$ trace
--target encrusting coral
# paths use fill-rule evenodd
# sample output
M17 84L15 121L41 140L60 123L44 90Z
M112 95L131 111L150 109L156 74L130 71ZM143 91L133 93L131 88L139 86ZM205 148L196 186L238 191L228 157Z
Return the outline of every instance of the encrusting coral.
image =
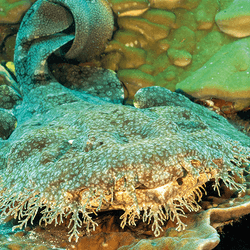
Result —
M132 1L125 1L109 0L112 8L116 15L118 27L114 33L113 39L109 43L105 50L105 54L102 60L102 66L117 71L118 76L122 75L122 80L131 94L127 97L132 100L135 93L142 87L146 87L155 85L165 87L172 91L176 91L176 84L184 80L189 76L191 77L200 68L224 45L233 42L238 38L248 36L249 30L249 7L248 0L224 0L174 1L170 0L158 1L159 0L152 1L148 0L142 1L134 0L132 5ZM238 94L231 93L236 99ZM134 77L130 77L132 73Z
M180 89L190 95L198 99L206 99L215 98L233 102L235 111L242 110L250 105L250 55L249 51L250 47L250 38L245 38L223 46L209 61L208 61L199 69L190 76L176 85L176 89Z
M97 211L124 210L121 220L121 227L128 225L136 225L136 221L141 218L144 222L151 223L155 236L159 236L165 221L169 219L175 222L177 230L184 230L186 226L183 220L185 209L196 212L200 210L200 204L206 183L212 180L214 189L220 192L220 181L229 188L244 191L243 164L249 161L250 153L250 138L239 132L222 117L203 107L193 103L185 97L162 88L153 87L140 90L136 95L135 106L148 108L140 109L135 107L122 105L115 100L99 98L78 90L65 87L55 80L47 65L47 58L53 53L62 56L84 60L92 55L85 47L76 42L89 35L77 29L79 17L75 18L85 6L86 2L63 1L52 2L38 0L24 18L17 39L15 55L16 72L23 96L23 103L15 106L13 111L17 119L17 126L8 139L0 141L0 156L2 167L0 198L1 218L2 222L11 215L20 222L15 228L20 228L35 220L37 213L41 213L40 223L60 225L67 217L69 221L69 240L78 239L81 227L87 232L94 230L97 224L92 217ZM41 6L53 11L66 12L68 7L72 14L64 16L65 25L45 28L40 10ZM93 11L109 8L101 2L93 2ZM107 32L95 46L103 45L111 32L105 25ZM74 18L76 34L67 34L67 30L72 24ZM41 30L37 30L36 23L31 20L39 16L41 20ZM119 84L116 84L119 101L123 96ZM103 11L104 17L110 20L111 12ZM87 52L79 56L79 51ZM67 9L61 6L67 3ZM96 29L92 26L94 34Z
M216 14L215 19L215 20L221 31L232 36L240 38L243 37L249 36L250 34L249 27L250 29L250 9L248 0L234 0L229 7L220 12Z
M0 24L5 23L15 23L19 22L23 14L30 8L31 4L32 3L28 0L3 0L1 1L0 10Z

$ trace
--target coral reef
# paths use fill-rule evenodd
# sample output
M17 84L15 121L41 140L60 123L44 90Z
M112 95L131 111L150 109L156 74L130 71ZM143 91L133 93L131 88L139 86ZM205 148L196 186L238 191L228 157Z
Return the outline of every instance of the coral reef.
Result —
M234 0L232 4L227 8L220 12L216 14L215 19L215 20L221 31L232 36L240 38L245 37L250 35L250 30L249 32L250 24L250 11L249 2L246 0Z
M244 109L250 105L250 55L249 51L250 47L250 38L245 38L223 46L215 55L193 74L181 82L176 85L176 89L180 89L192 96L198 99L206 99L215 98L229 101L234 103L234 109L237 111Z
M120 80L124 82L130 93L129 97L130 101L139 88L155 85L165 87L172 91L176 91L176 84L182 81L188 76L192 77L193 73L204 65L223 46L236 40L236 38L228 35L221 31L227 29L234 29L233 25L237 26L238 32L246 35L248 31L248 12L247 1L241 1L223 0L219 1L213 0L191 1L139 1L135 0L133 5L131 1L116 1L110 0L112 8L116 15L118 29L116 30L112 41L110 41L105 51L105 55L102 61L102 66L116 71ZM234 11L236 2L238 12ZM224 24L225 29L221 28Z
M13 61L14 55L15 39L15 35L17 32L22 18L26 11L30 8L31 4L31 0L1 0L0 7L0 63L2 60L9 61Z
M17 32L19 27L19 23L17 24L0 24L0 62L5 61L13 61L14 57L14 51L16 35Z
M5 61L13 61L14 57L14 51L16 35L22 18L26 11L30 8L31 4L30 0L1 0L0 7L0 62Z
M30 8L31 4L32 3L28 0L3 0L1 1L0 12L0 24L5 23L15 23L19 22L23 14Z

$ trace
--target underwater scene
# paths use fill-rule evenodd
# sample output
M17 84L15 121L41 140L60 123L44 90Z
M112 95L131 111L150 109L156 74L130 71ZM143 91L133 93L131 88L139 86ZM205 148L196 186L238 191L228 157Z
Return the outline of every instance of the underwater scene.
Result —
M250 0L0 0L0 250L27 250L213 250L250 250L250 242L245 231L250 233Z

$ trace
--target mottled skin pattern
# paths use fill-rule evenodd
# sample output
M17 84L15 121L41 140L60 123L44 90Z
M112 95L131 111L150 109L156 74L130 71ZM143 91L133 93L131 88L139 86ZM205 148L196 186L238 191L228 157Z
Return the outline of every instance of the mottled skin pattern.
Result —
M33 220L39 208L44 207L42 220L48 223L59 223L57 215L62 219L71 213L73 226L70 232L71 236L78 237L78 228L82 226L82 222L78 216L78 212L82 212L88 230L96 225L89 215L95 211L101 211L117 209L125 210L120 226L135 224L134 218L139 217L140 211L144 211L143 220L148 221L153 218L152 230L158 235L161 229L161 223L169 217L177 220L177 229L184 229L185 225L181 222L182 210L185 206L191 211L198 211L199 207L196 200L197 195L199 200L202 195L201 188L208 180L215 179L215 188L219 188L218 182L221 178L230 188L234 187L244 189L243 185L236 183L228 172L239 176L242 170L238 166L250 155L249 148L245 147L249 142L249 138L238 132L223 118L190 101L185 97L177 95L182 101L184 107L178 106L156 107L142 110L122 105L98 102L94 104L90 96L88 103L66 90L58 83L50 83L49 85L38 87L29 94L20 109L19 121L28 116L33 108L33 114L31 118L19 125L8 141L10 145L7 157L1 198L2 218L12 215L17 216L21 222L20 226L25 225L29 218Z
M33 88L34 84L45 84L50 80L54 79L50 73L47 66L47 59L54 51L57 55L62 56L66 59L75 59L83 62L92 58L101 53L105 47L105 44L111 37L113 29L113 16L110 8L105 0L99 1L85 1L81 0L77 1L69 0L38 0L26 14L22 21L16 40L15 55L15 64L18 81L21 83L23 94ZM29 76L30 80L22 85L23 78Z
M209 180L214 180L214 188L219 190L220 179L230 188L244 189L244 185L235 181L233 176L241 176L242 170L239 166L250 157L249 137L237 131L222 117L192 102L183 96L163 89L155 89L155 93L163 92L162 96L169 95L173 102L161 104L168 106L150 107L141 109L105 101L87 94L66 88L52 78L46 66L46 58L61 45L68 41L71 35L61 35L26 43L22 43L21 35L18 35L15 60L17 69L17 74L24 96L22 104L17 106L14 111L19 124L8 140L0 143L0 153L4 152L3 172L0 195L1 219L13 216L20 221L19 227L25 226L29 220L33 221L40 208L42 215L41 222L59 224L70 215L70 239L79 237L79 229L85 224L87 233L95 228L96 224L90 216L97 211L124 209L124 213L121 217L121 226L135 225L135 219L142 215L143 221L152 222L152 229L157 237L160 233L162 223L169 218L176 221L178 231L186 227L181 220L185 208L191 211L198 211L200 207L197 202L201 199L203 186ZM148 88L140 92L141 96L148 93ZM153 94L151 98L158 99ZM154 88L149 90L154 93Z

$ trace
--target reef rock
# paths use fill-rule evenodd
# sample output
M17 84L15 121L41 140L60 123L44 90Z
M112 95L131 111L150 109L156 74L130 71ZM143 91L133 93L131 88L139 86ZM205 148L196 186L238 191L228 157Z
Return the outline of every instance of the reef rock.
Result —
M176 84L192 74L196 70L201 67L224 45L236 40L236 38L229 36L221 31L215 22L215 16L219 11L223 12L233 0L223 0L219 1L215 0L163 0L136 0L132 1L128 0L109 0L111 7L117 16L117 28L114 33L112 40L108 43L101 61L102 67L115 70L120 78L119 79L125 83L129 93L128 98L131 102L136 91L143 87L156 86L165 87L172 91L176 91Z
M250 106L250 38L246 38L224 46L207 62L190 76L176 85L176 89L180 89L186 93L198 99L204 99L215 98L229 101L234 103L234 109L238 111Z
M223 10L216 14L215 19L215 20L221 31L232 36L240 38L245 37L250 35L250 8L249 1L247 0L234 0L232 4L227 8Z
M0 24L5 23L15 23L19 22L24 13L29 9L31 5L31 1L29 0L3 0L1 1L0 12Z

